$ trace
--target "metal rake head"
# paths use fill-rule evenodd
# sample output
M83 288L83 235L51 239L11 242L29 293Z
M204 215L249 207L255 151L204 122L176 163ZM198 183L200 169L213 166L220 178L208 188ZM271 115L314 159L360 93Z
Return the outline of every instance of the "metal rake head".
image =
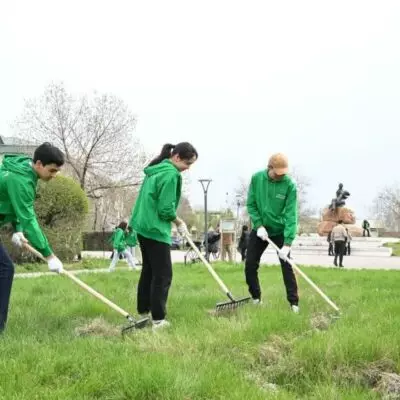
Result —
M121 332L123 336L124 335L128 333L130 333L138 329L142 329L146 327L150 320L150 318L148 317L146 317L139 320L135 320L132 318L129 319L130 323L130 324L122 328Z
M237 309L237 308L246 304L251 300L251 297L247 297L237 300L229 300L231 301L217 303L216 308L216 312L227 311L229 311Z

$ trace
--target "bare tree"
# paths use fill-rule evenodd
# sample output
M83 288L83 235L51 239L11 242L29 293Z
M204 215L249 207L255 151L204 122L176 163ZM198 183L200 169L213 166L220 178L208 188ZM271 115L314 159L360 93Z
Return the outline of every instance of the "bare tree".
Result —
M372 212L375 218L380 220L384 222L385 226L389 229L395 231L400 231L400 187L398 184L394 184L394 185L386 187L380 191L374 200L373 205Z
M90 216L88 228L94 231L110 230L120 223L123 220L129 222L133 206L137 196L138 192L137 188L115 188L115 189L103 191L103 196L92 200L91 205Z
M112 95L94 93L92 97L85 96L73 96L67 92L62 84L50 84L46 89L42 97L26 101L24 110L20 118L15 122L15 129L18 136L23 137L28 137L38 142L48 141L59 147L65 153L67 165L89 197L98 198L103 195L103 191L112 188L130 187L138 185L141 180L141 171L147 158L138 140L133 137L133 131L135 124L135 119L125 103L120 99Z

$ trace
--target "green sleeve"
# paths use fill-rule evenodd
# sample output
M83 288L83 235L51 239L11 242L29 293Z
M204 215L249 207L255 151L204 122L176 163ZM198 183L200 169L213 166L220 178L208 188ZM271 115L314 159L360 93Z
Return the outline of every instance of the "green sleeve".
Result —
M298 206L297 201L297 189L295 184L293 184L290 189L287 197L284 215L285 220L284 241L285 244L291 245L295 238L297 233Z
M46 257L52 254L52 250L49 245L48 240L40 228L37 219L34 209L35 191L24 182L21 182L16 179L9 179L7 184L8 194L16 216L17 218L15 229L24 233L32 246L39 251L42 255Z
M113 248L118 250L122 247L121 244L124 239L124 233L122 229L117 229L117 230L113 238Z
M256 195L255 191L256 191L254 180L254 176L253 176L249 187L246 207L247 205L247 211L251 219L253 226L254 229L256 230L263 225L261 216L257 206L256 199Z
M157 208L158 214L161 219L166 221L171 222L175 220L177 216L176 214L177 204L177 195L178 179L178 175L174 174L175 175L168 175L165 180L162 181L159 191L158 203Z

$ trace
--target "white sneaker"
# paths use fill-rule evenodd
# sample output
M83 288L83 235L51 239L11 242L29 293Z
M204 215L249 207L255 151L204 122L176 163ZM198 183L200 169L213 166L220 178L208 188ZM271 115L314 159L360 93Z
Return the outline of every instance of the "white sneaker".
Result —
M153 330L169 327L171 324L170 322L164 319L162 320L153 320Z
M253 304L257 305L261 305L262 303L261 299L253 299Z
M300 310L298 305L291 305L291 310L296 314L298 314Z

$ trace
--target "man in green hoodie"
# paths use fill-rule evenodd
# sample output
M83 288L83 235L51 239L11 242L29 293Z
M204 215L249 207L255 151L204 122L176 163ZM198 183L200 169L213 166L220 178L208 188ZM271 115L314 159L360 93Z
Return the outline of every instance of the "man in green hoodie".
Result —
M63 268L61 261L54 255L45 236L39 226L34 208L34 204L38 179L48 181L55 177L64 163L63 153L57 148L48 143L44 143L35 150L33 160L27 156L15 155L5 155L0 168L0 226L11 223L15 232L12 237L12 244L22 248L25 243L29 243L47 259L50 271L61 272ZM6 324L14 272L14 266L4 246L0 243L0 332L4 330Z
M283 154L277 153L270 157L267 169L255 173L252 177L247 200L247 209L252 222L253 229L250 235L245 266L245 275L249 290L255 304L261 303L261 291L258 276L258 270L261 257L268 245L267 238L274 242L280 249L278 253L287 294L287 298L293 312L298 313L299 309L298 305L299 299L296 279L292 267L287 261L290 255L291 245L296 235L297 229L297 188L295 183L288 175L288 160Z

